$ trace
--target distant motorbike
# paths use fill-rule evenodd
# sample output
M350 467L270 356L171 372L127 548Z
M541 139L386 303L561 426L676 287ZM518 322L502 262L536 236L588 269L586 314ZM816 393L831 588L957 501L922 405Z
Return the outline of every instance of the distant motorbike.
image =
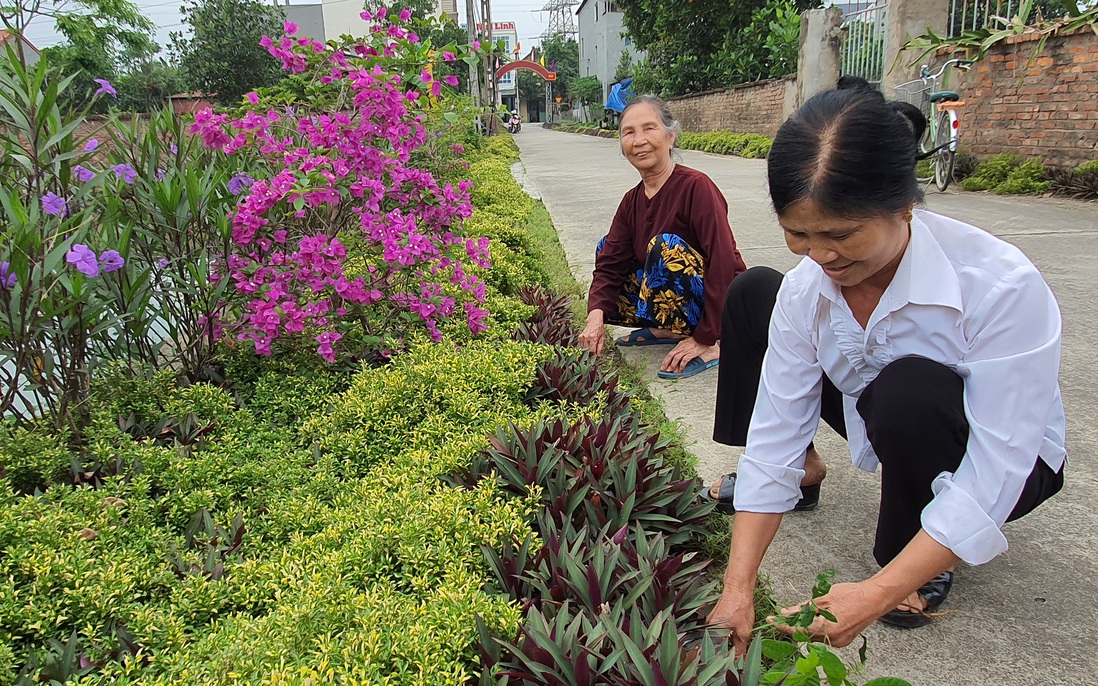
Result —
M509 121L507 125L508 131L512 134L516 134L521 131L521 121L517 119L514 119Z

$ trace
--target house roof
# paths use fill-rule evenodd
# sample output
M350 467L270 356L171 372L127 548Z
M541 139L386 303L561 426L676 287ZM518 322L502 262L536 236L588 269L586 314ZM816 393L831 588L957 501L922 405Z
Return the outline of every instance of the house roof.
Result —
M6 30L0 29L0 44L6 43L15 36ZM23 42L26 46L30 47L34 52L40 54L40 50L24 37Z

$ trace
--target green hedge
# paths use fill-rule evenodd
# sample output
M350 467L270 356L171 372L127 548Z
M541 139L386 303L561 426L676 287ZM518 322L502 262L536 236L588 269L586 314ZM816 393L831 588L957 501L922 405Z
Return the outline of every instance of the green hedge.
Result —
M678 135L676 143L679 148L719 154L740 156L746 158L765 158L769 153L773 139L757 134L743 134L720 131L704 133L682 132ZM566 124L545 124L546 128L561 131L608 138L618 138L617 130L605 130L582 126Z

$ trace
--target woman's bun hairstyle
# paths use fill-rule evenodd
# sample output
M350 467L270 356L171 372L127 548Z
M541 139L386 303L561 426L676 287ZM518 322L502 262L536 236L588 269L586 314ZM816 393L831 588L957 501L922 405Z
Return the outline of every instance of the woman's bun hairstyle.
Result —
M911 128L916 144L921 140L927 128L928 124L926 117L919 108L909 103L901 101L890 101L889 106L896 114L904 119Z

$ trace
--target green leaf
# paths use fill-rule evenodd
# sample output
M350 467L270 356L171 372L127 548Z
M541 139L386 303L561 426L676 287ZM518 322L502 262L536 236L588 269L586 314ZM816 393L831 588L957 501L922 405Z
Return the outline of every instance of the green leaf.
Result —
M822 668L830 686L842 686L846 680L848 675L848 671L845 665L839 657L822 644L814 644L812 647L812 652L817 655L821 669Z
M896 677L882 677L871 680L862 686L912 686L909 681Z
M761 639L762 647L762 653L767 659L776 662L790 657L799 652L798 645L785 641L781 641L770 639Z

